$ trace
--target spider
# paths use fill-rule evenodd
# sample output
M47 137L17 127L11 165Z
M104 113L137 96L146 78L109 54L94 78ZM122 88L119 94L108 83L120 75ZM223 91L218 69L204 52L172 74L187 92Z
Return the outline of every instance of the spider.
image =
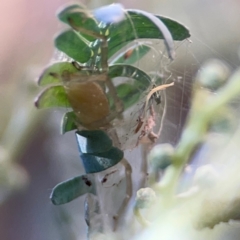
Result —
M121 100L118 98L116 90L108 74L108 45L107 41L108 31L103 34L100 34L86 30L86 29L75 26L72 20L69 18L68 20L72 28L77 31L97 38L100 43L99 49L95 52L100 52L101 69L99 69L93 65L81 67L77 62L73 62L73 65L81 71L71 74L69 72L65 72L62 76L62 80L70 103L75 113L80 124L90 130L99 128L110 127L110 122L117 117L120 117L124 109ZM110 111L109 101L105 92L107 87L110 96L113 100L115 108L114 111ZM91 59L95 59L98 57L96 53Z

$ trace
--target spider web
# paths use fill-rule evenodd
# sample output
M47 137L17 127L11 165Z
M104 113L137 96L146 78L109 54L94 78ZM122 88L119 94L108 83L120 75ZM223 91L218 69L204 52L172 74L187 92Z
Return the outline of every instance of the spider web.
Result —
M192 52L192 44L187 40L180 42L175 42L176 59L171 63L167 56L164 44L160 41L143 41L141 42L151 47L151 51L144 58L136 62L135 66L145 71L153 77L160 76L163 80L163 85L174 81L174 86L161 92L162 99L162 103L154 106L156 114L156 126L153 130L157 132L160 130L160 136L157 143L170 143L174 145L177 143L184 125L190 105L191 93L191 87L194 76L201 64L201 60ZM98 174L97 178L98 184L98 188L101 193L98 197L103 211L106 215L104 217L105 221L109 221L107 215L111 216L115 214L117 210L120 206L125 194L125 188L126 182L124 178L124 172L121 165L117 165L111 169ZM141 94L141 100L127 111L124 116L124 120L119 125L117 131L123 145L124 149L128 148L133 149L136 145L138 135L134 134L137 123L137 119L145 102L146 95L150 91L151 87ZM125 153L125 157L129 160L134 170L133 177L134 193L139 187L138 179L141 179L140 159L144 157L139 147L133 151ZM78 159L78 154L74 149L71 145L70 150L60 151L69 154L65 157ZM213 54L218 55L209 45L206 46ZM66 58L67 61L71 61L60 53L58 60ZM193 41L204 44L193 36ZM107 181L103 182L104 177L107 177ZM75 171L76 164L72 165ZM135 40L139 45L141 41ZM78 223L75 230L78 231ZM77 154L71 154L75 151Z
M184 122L188 109L188 104L186 98L191 89L191 84L186 82L187 75L185 70L182 72L172 65L167 56L164 43L161 41L144 41L152 50L142 59L136 62L135 66L142 69L152 76L153 80L160 76L162 79L162 84L174 82L175 86L161 92L162 102L161 104L154 103L156 125L153 130L160 133L159 142L168 142L175 144L180 134L182 125ZM125 157L130 163L133 169L132 179L133 195L141 187L145 185L146 168L144 166L146 163L146 155L149 150L141 152L141 147L136 145L138 141L138 134L134 134L134 132L138 123L137 120L142 111L147 95L152 88L152 84L146 90L140 93L141 95L140 101L133 106L124 113L124 120L114 127L122 145L122 149L130 149L130 151L125 151ZM111 221L111 216L116 215L126 195L126 188L129 184L125 176L125 172L121 163L105 171L98 174L98 188L99 198L103 211L107 216L104 221L108 225ZM182 43L176 43L176 53L181 48L185 49L185 54L189 53L189 41L185 41ZM103 183L102 179L106 178L106 181ZM181 60L182 59L178 58L174 61ZM180 120L181 125L177 124Z
M177 140L176 132L180 132L180 125L176 125L180 118L183 123L187 110L187 106L185 106L184 94L187 95L185 91L190 90L190 85L186 85L186 75L179 71L171 65L181 59L177 56L176 60L172 64L169 60L164 43L160 40L155 41L145 40L135 40L133 44L143 44L150 47L150 51L142 59L137 61L134 65L140 69L142 69L151 76L153 81L145 91L138 93L141 94L140 101L123 113L124 117L122 121L116 123L113 129L117 131L118 138L119 138L123 149L136 149L130 153L126 153L126 158L130 161L134 171L132 179L134 179L133 186L133 193L139 188L138 178L141 183L141 159L145 158L140 151L140 147L137 147L138 137L141 130L136 135L137 120L143 110L147 95L159 77L162 79L162 84L174 82L174 86L161 92L162 104L153 103L156 116L155 121L156 126L152 130L156 132L161 132L158 141L175 143ZM104 212L103 221L105 226L110 225L112 216L117 214L119 208L120 208L124 198L127 184L125 177L125 172L121 163L103 172L97 174L96 181L98 192L98 197L102 212ZM178 52L182 47L188 53L189 42L185 41L182 43L175 43L175 50L178 56ZM72 155L74 159L78 159L78 153L73 154L74 149L71 145L69 149L61 151L68 158ZM55 60L71 61L71 58L60 52L55 52ZM116 80L122 82L132 80L127 78L125 79L121 78ZM136 153L138 157L138 161L132 161L131 158L136 158ZM73 166L75 172L77 167L76 162ZM169 132L173 133L169 138ZM60 149L67 149L65 147Z
M177 68L177 61L182 59L178 57L171 63L166 53L165 46L162 41L140 41L137 43L147 45L151 49L145 57L137 61L134 65L148 73L152 79L152 83L144 91L139 93L141 96L139 102L126 111L124 113L124 120L119 125L115 124L120 141L123 149L134 149L137 145L139 136L144 126L141 127L136 134L136 129L138 126L139 117L143 114L145 110L149 111L150 106L153 105L155 114L154 126L152 130L159 135L161 140L161 136L168 135L170 130L175 133L173 139L163 139L164 142L169 142L174 144L177 140L180 131L180 127L184 121L188 109L188 105L186 98L190 93L191 86L189 78L186 71L181 72ZM151 99L148 107L144 109L146 101L146 97L150 90L158 85L168 84L173 82L175 85L167 89L159 92L161 99L161 103L157 104L154 99ZM175 49L178 55L178 49L185 49L185 55L188 54L188 50L190 43L186 40L184 42L176 43ZM161 79L161 83L155 81L159 78ZM120 80L124 81L121 77Z

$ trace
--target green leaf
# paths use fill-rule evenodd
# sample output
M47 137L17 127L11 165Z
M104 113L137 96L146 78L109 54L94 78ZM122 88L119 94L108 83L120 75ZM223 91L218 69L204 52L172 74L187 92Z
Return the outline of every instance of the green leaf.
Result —
M72 30L68 30L59 34L55 39L55 45L57 49L63 52L78 62L82 63L86 63L91 57L92 53L91 49L88 45L82 38L79 34Z
M86 173L95 173L103 171L115 165L120 162L123 158L124 154L120 149L113 147L108 151L99 153L91 154L80 154Z
M74 73L80 71L75 67L74 67L72 63L68 62L56 62L46 68L41 75L38 81L38 83L40 86L44 86L50 84L58 84L62 83L62 74L65 72Z
M81 33L81 35L85 38L90 41L96 40L96 37L93 37L92 34L101 34L101 32L98 26L98 23L90 11L88 11L85 7L75 4L66 8L58 14L58 18L69 25L75 30Z
M83 175L81 176L75 177L64 182L60 183L54 187L50 196L51 202L55 205L59 205L67 203L87 193L95 193L95 187L92 182L87 175Z
M109 137L104 131L100 130L94 130L92 131L85 130L81 131L77 131L76 134L81 160L82 160L86 173L95 173L103 171L115 165L122 160L123 156L123 152L119 149L112 146L112 141Z
M40 109L45 108L59 107L63 107L68 108L66 107L71 107L69 101L67 97L67 95L63 86L52 86L48 88L47 88L36 98L35 102L35 106Z
M178 41L182 41L186 39L191 37L190 33L187 27L175 20L165 17L156 15L157 18L161 19L162 23L163 22L170 32L173 38L173 40Z
M129 17L119 23L110 25L109 30L110 34L109 35L110 39L109 42L109 57L113 56L117 52L123 47L127 45L131 41L137 39L164 39L163 35L161 31L159 31L158 27L154 24L146 17L131 10L127 10ZM162 21L166 26L172 35L174 41L175 40L180 41L190 37L189 30L181 24L171 19L156 15L156 17Z
M80 10L85 11L83 10L88 11L86 7L86 6L78 4L73 4L69 5L65 7L57 13L57 17L60 18L58 19L67 24L68 24L68 19L69 13L70 15L72 11L76 11Z
M82 153L92 154L104 152L108 151L112 146L112 141L109 137L104 131L100 130L94 130L92 131L84 130L82 131L77 131L76 134L79 151Z
M115 64L109 67L109 72L108 74L110 78L121 77L125 77L130 78L136 80L139 87L139 90L145 90L152 82L152 81L148 74L136 67L130 65L122 64Z
M134 47L129 49L125 52L117 59L114 62L114 64L118 64L123 63L129 65L136 63L138 61L148 53L150 49L151 48L145 45L141 45L139 46L134 46ZM127 55L130 54L130 56Z
M165 46L167 50L168 55L171 60L173 60L175 56L174 45L172 36L168 29L162 21L154 15L145 11L141 10L139 10L133 9L135 10L130 10L134 13L138 14L138 15L146 17L156 28L157 26L157 30L162 34L164 41Z
M136 67L130 65L120 64L116 64L109 67L109 74L110 78L121 77L126 77L130 80L126 82L117 86L116 85L116 89L118 96L122 101L124 105L125 110L130 107L134 105L140 98L143 92L145 91L154 83L148 74ZM111 105L113 101L109 98L110 104ZM131 81L131 80L135 80L136 81Z
M61 128L61 134L63 134L69 131L71 131L77 129L77 125L76 124L77 118L74 112L72 111L70 112L65 113L62 119Z
M147 85L151 82L151 79L148 75L148 74L138 68L137 67L125 64L115 64L110 66L109 67L109 71L108 73L111 78L122 76L122 77L126 77L134 79L142 83L142 84Z
M132 106L139 101L141 94L141 93L135 85L127 84L120 84L120 85L116 87L117 93L120 99L122 100L124 107L125 110Z

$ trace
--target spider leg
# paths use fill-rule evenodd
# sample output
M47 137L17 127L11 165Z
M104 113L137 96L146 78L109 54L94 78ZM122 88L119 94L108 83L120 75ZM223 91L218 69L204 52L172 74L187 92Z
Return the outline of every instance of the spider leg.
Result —
M131 166L125 158L123 158L121 162L121 163L125 168L126 189L126 194L122 204L116 215L113 217L114 221L114 228L113 226L114 231L117 230L118 226L122 225L120 223L122 219L120 218L123 216L125 216L125 213L127 209L128 204L132 196L132 168Z
M122 164L125 169L126 188L126 192L125 197L116 215L114 217L113 215L114 224L113 228L114 232L118 227L121 226L122 216L125 216L125 213L127 209L128 204L132 196L132 168L128 161L124 158L123 158L120 163ZM110 131L109 134L111 137L113 141L114 146L121 148L121 145L119 141L118 136L115 130L113 128L113 131Z
M120 118L120 114L122 113L117 112L113 112L111 113L106 117L97 121L91 123L86 125L85 123L85 127L87 127L89 129L107 128L111 127L111 126L110 122L115 119L118 118Z
M116 110L118 113L122 113L124 109L122 101L121 101L117 95L116 89L108 75L108 45L107 38L107 34L106 32L104 38L101 39L101 62L102 72L106 74L106 85L112 98L113 99Z
M108 30L106 31L104 35L95 32L78 26L75 26L73 20L70 18L68 18L68 21L72 28L77 31L99 39L101 41L100 45L101 53L101 60L102 74L103 72L106 76L106 83L105 83L114 102L115 107L117 112L120 113L122 113L124 109L122 101L121 101L117 95L116 89L108 75L108 44L107 40Z

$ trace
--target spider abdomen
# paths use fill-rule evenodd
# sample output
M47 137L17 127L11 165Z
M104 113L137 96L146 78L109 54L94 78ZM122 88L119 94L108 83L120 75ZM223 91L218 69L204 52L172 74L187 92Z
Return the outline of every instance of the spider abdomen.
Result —
M94 128L94 123L106 118L110 114L109 103L107 97L105 93L99 84L95 82L83 82L71 81L65 85L66 92L70 103L79 121L82 125L86 127L91 126L90 128Z

